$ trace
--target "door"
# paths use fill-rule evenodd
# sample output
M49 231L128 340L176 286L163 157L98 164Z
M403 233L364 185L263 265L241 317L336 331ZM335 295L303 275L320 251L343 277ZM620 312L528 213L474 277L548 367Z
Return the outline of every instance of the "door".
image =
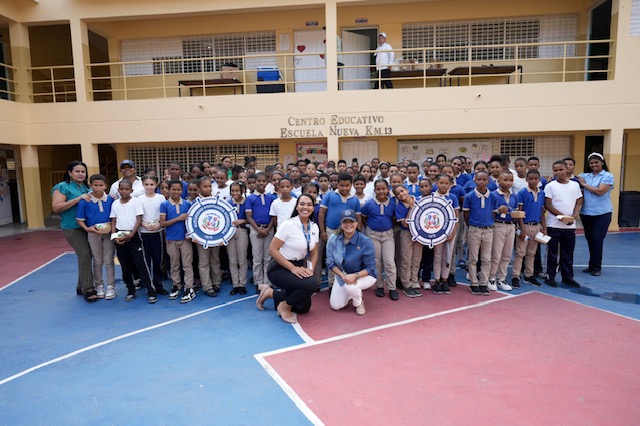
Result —
M306 55L297 55L294 57L295 79L295 92L301 92L326 91L326 76L325 49L325 30L294 31L294 51Z
M366 90L370 89L370 54L366 53L350 54L342 55L345 67L358 67L356 68L343 68L341 77L345 81L342 85L342 90ZM350 31L342 31L342 46L344 52L364 51L370 49L371 40L369 36L360 34Z
M605 40L610 38L612 5L612 0L608 0L592 10L590 18L591 22L590 35L589 40ZM588 60L588 70L590 71L587 76L587 80L607 80L608 74L606 71L608 69L609 61L607 57L609 54L609 43L598 43L589 45L589 56L604 56L600 58L593 58ZM604 70L605 72L594 72L592 71Z
M361 165L370 160L379 156L378 153L378 140L359 140L357 141L347 141L341 142L341 158L346 160L349 165L353 158L357 158Z

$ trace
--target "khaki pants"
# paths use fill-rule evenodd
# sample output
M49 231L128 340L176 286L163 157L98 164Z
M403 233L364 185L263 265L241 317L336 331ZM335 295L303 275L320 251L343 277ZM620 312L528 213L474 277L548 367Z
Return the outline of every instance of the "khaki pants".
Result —
M182 263L182 271L184 271L184 279L185 287L189 289L194 287L193 256L193 246L191 241L185 240L168 240L166 243L167 252L170 259L170 274L172 281L172 285L180 290L182 287L181 272L181 261Z
M376 269L377 273L376 288L384 288L383 271L386 276L388 290L396 290L397 270L395 260L395 242L393 229L381 232L372 230L367 227L368 236L372 241L374 246L376 258Z
M222 278L222 273L220 263L220 246L205 248L202 245L196 244L198 255L198 268L203 291L212 290L214 285L220 285Z
M115 268L114 264L115 248L115 244L110 238L110 234L103 235L94 233L88 233L87 237L93 259L93 277L96 288L99 287L104 287L102 267L105 266L107 278L107 287L115 287Z
M493 227L486 228L469 225L467 233L468 257L468 272L471 285L480 285L487 286L491 265L492 248L493 238ZM477 262L480 258L481 266L480 274L478 277Z
M253 277L255 286L264 285L271 285L267 275L267 271L270 260L271 262L271 257L269 253L269 247L274 235L273 228L267 236L259 239L257 231L251 227L249 237L252 245L253 265Z
M231 278L233 287L245 287L247 282L247 270L248 266L247 257L248 244L249 244L248 230L244 228L238 228L229 242L227 248Z
M494 226L493 234L491 267L489 276L491 280L495 280L502 281L506 279L507 269L512 256L515 239L515 225L511 224L496 222Z
M406 289L413 288L419 288L418 276L422 254L422 245L419 243L412 240L411 232L407 230L402 230L400 233L400 245L401 249L400 254L400 279L404 288Z
M521 232L530 237L528 241L522 240L519 235L516 239L516 251L512 267L512 278L519 278L522 271L523 258L524 260L524 276L528 278L534 275L534 264L535 256L539 243L534 240L534 236L541 230L541 224L525 224Z
M455 256L456 242L455 237L451 242L446 241L433 247L434 253L433 267L434 277L436 281L440 279L447 279L452 268L455 276L455 266L453 262Z

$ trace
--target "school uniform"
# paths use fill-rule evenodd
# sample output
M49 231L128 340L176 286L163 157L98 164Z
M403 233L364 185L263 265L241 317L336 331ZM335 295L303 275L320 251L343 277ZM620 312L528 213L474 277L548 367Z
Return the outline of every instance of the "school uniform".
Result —
M186 289L192 289L194 285L193 250L192 242L186 239L186 225L185 221L178 221L173 224L165 228L166 232L166 246L170 261L170 275L172 280L173 286L179 289L182 289L181 268L181 262L184 275L184 282ZM191 206L190 202L184 199L175 202L170 198L161 204L160 209L160 214L165 216L165 220L171 220L187 212Z
M230 187L228 184L223 188L217 187L215 191L211 193L213 194L212 195L230 203L231 199L230 191Z
M237 227L235 234L228 243L227 250L229 257L229 265L232 284L234 288L241 287L245 287L247 282L247 271L248 265L247 258L247 254L249 242L248 226L246 223ZM239 220L246 220L246 199L242 199L239 203L232 199L231 204L235 209Z
M436 245L433 249L433 267L434 277L436 281L441 280L445 280L449 277L453 257L455 254L455 250L456 238L454 237L452 241L444 241L443 243ZM452 206L457 213L459 212L460 208L458 197L450 192L441 195L437 190L434 194L438 197L442 197L452 202Z
M539 243L533 238L541 229L542 216L544 211L545 197L544 191L537 187L535 191L527 187L518 192L517 196L517 200L520 207L525 213L525 218L521 220L520 232L529 237L527 241L520 238L516 238L516 248L512 268L512 278L519 278L522 271L523 260L524 258L524 277L528 278L534 275L534 260Z
M263 238L258 238L258 232L251 226L249 230L249 237L251 242L253 258L253 277L255 285L266 285L270 284L267 274L267 270L271 257L269 254L269 246L274 234L272 227L268 235ZM269 214L271 205L276 197L272 194L261 193L256 192L247 198L246 203L245 211L250 213L257 226L261 228L267 228L272 220Z
M213 291L215 291L214 286L219 287L222 281L222 273L220 257L220 246L211 246L207 248L200 244L196 243L196 247L198 258L198 270L203 291L209 294ZM198 197L202 199L207 197Z
M472 286L487 286L490 272L492 251L494 219L494 213L496 209L496 200L491 191L487 189L484 195L476 189L474 189L465 196L463 204L463 211L469 213L467 237L468 255L468 269L470 281ZM480 275L478 275L477 263L480 257L481 262Z
M413 241L411 233L408 228L401 225L400 238L400 280L404 289L419 289L418 276L422 254L422 247L420 243ZM400 223L405 223L410 209L402 202L398 200L395 209L395 214L396 220Z
M93 259L93 281L96 288L104 288L104 284L102 267L105 266L107 278L107 286L115 289L115 267L114 263L115 249L115 244L110 237L110 233L104 234L89 232L87 238ZM102 198L96 198L93 193L89 193L91 201L81 200L78 205L76 212L76 219L83 221L87 227L92 227L98 224L110 222L110 215L111 209L114 199L104 192Z
M491 264L489 280L500 282L506 280L507 270L513 251L515 239L516 223L509 213L504 214L496 213L494 220L494 227L493 234ZM518 208L517 195L513 195L510 191L503 192L500 188L493 193L497 201L496 210L502 206L507 206L510 212Z
M140 228L140 234L143 244L147 263L150 267L152 272L152 280L157 291L162 288L163 275L162 268L165 242L164 241L164 234L162 228L156 231L150 231L142 226ZM138 198L142 204L144 213L142 218L143 224L147 223L158 222L160 213L160 205L166 201L163 195L157 194L153 197L147 197L146 194Z
M471 192L475 189L477 185L473 179L471 179L464 184L463 189L465 193L465 195ZM487 189L490 191L494 191L498 189L498 185L491 177L487 185Z
M388 290L396 290L397 270L395 260L395 244L393 232L393 220L395 212L395 203L389 198L383 203L376 198L366 202L361 213L366 220L367 235L372 242L375 253L375 265L378 272L376 282L376 288L384 288L383 272L387 279L387 286Z
M276 198L272 203L270 207L269 215L276 218L276 227L291 217L293 212L294 212L297 199L291 196L291 200L285 201L280 198Z
M407 189L409 195L416 197L414 198L419 198L421 194L420 192L419 185L420 187L420 182L418 179L415 183L411 183L407 178L404 182L403 186Z

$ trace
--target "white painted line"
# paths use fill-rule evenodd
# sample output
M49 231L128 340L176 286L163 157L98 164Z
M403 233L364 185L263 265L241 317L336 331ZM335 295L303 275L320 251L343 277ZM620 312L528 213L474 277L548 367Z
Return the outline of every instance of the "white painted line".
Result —
M162 327L176 323L194 317L240 302L257 297L255 295L250 296L223 303L222 305L215 306L207 309L192 313L188 315L137 330L118 336L106 340L86 347L40 364L6 378L0 381L0 386L32 372L36 371L45 367L73 357L80 354L120 340Z
M640 269L640 265L602 265L602 269L611 268L619 268ZM574 268L578 268L587 267L590 265L585 264L583 265L574 265Z
M307 334L299 323L296 323L292 325L294 329L302 340L306 343L314 342L314 339L313 339Z
M263 367L266 371L298 408L309 420L313 425L325 425L306 404L298 395L264 358L259 355L253 355L256 359Z
M68 252L68 251L59 255L47 262L18 278L13 281L2 287L0 287L0 291L1 291L11 286L21 280L34 273L50 264L59 259L63 256L70 254L76 254L73 252Z

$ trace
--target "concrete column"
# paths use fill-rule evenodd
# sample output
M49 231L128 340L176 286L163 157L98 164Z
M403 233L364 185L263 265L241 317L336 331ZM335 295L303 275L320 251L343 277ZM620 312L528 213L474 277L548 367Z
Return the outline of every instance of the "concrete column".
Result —
M77 102L82 103L90 99L87 87L91 87L89 81L91 74L87 69L86 64L90 63L89 47L88 42L88 29L86 23L78 19L74 19L70 21L70 27L72 50Z
M30 73L27 69L31 66L29 34L27 25L17 23L9 23L12 65L17 68L14 73L13 78L16 82L12 90L16 92L16 101L25 103L32 102L30 85L28 84L31 79Z
M327 92L335 92L338 88L337 74L338 70L337 63L338 62L337 55L337 6L335 0L328 0L325 4L325 19L326 23L325 42L325 46L326 50L325 55L327 82Z
M327 154L328 160L333 160L337 162L340 158L339 141L339 137L335 135L327 135Z
M29 229L37 229L44 228L44 212L41 194L42 192L40 176L40 170L37 146L31 145L20 146L20 157L22 176L22 194L25 194L23 205L26 213L27 225Z
M87 142L82 142L81 147L82 160L87 166L88 178L93 174L100 173L100 169L98 149L98 145Z
M611 193L611 200L614 207L614 213L609 230L619 230L618 217L616 213L620 211L619 204L621 187L620 184L622 175L623 151L624 129L617 128L609 130L605 133L604 142L604 154L609 171L614 175L615 179L614 187Z

